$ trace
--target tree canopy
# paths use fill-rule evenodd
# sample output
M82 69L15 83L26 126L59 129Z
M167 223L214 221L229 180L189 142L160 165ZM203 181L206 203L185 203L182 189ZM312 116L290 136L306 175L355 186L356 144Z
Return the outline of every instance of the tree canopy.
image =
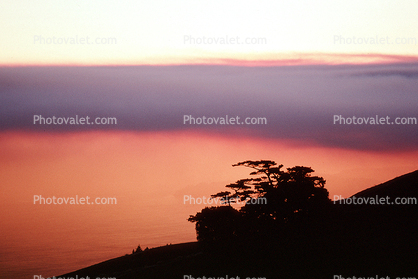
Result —
M232 165L251 168L250 178L241 179L226 186L230 191L223 191L210 196L214 198L222 198L224 206L207 208L187 219L191 222L196 222L196 229L199 241L215 242L220 239L232 239L252 233L263 232L272 232L289 225L319 216L330 203L329 194L325 187L325 180L321 177L311 175L314 171L311 167L297 166L283 170L283 165L278 165L275 161L266 160L254 161L248 160ZM238 210L234 209L230 204L239 201L245 201L245 205Z

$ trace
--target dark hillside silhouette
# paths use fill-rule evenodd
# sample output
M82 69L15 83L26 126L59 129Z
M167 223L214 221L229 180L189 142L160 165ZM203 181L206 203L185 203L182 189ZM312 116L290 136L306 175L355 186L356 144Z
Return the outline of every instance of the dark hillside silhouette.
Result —
M185 274L195 278L224 276L245 278L250 277L263 278L333 278L337 274L345 278L374 277L418 277L418 204L401 205L343 204L330 202L324 179L313 175L312 168L298 166L284 170L272 161L246 161L235 165L252 168L251 178L243 179L226 186L230 190L212 195L224 199L224 206L207 208L190 217L189 221L195 222L198 242L172 245L145 250L96 265L63 276L115 277L119 279L136 278L183 278ZM417 197L418 170L354 194L357 198L389 195L392 200L398 197ZM231 206L236 200L231 198L238 196L242 200L251 201L267 197L267 204L245 204L238 210Z
M364 190L353 195L357 197L371 197L378 196L383 197L390 196L392 201L397 197L418 197L418 188L417 184L418 176L418 170L413 172L400 176L386 182Z

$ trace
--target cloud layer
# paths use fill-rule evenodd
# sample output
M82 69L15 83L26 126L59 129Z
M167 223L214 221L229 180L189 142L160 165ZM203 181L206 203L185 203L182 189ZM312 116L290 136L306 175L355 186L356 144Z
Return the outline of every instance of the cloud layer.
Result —
M225 66L136 66L104 67L5 67L0 69L0 131L15 130L69 132L97 129L111 129L141 131L160 131L199 130L231 136L240 136L287 140L324 146L378 151L416 150L418 146L418 125L345 125L333 124L334 115L345 117L390 117L391 123L397 117L418 117L417 107L418 101L418 64L413 64L265 67ZM98 117L117 117L117 125L33 125L34 115L65 117L83 116ZM240 117L242 121L247 117L265 117L268 125L183 125L184 114L196 117Z

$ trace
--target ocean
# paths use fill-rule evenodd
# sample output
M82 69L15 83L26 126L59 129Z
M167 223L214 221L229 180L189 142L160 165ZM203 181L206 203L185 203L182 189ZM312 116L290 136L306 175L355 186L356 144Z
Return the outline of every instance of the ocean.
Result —
M72 208L68 205L64 206L55 205L45 205L21 204L15 212L5 212L8 217L2 225L2 236L0 242L0 278L12 278L16 279L39 278L33 276L40 275L45 278L59 275L79 269L113 258L118 257L131 253L139 244L142 249L177 243L187 242L196 240L194 225L186 220L189 214L195 214L193 210L189 212L183 207L174 208L166 205L140 205L129 207L120 206L115 211L109 206L89 208Z

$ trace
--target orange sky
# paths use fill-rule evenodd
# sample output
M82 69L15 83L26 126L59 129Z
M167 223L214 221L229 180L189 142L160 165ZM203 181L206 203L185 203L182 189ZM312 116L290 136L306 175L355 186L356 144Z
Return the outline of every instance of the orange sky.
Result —
M335 195L349 196L361 190L418 168L416 159L417 152L389 154L328 148L291 145L285 142L216 136L189 132L141 132L93 132L56 134L36 133L3 132L0 138L1 152L0 169L2 180L2 191L6 203L31 203L34 195L55 196L68 196L81 195L117 197L121 202L129 204L137 200L146 203L154 203L181 204L183 195L208 196L224 189L225 185L248 176L249 170L230 166L240 161L249 160L271 159L288 167L299 165L309 166L326 179L331 198Z

